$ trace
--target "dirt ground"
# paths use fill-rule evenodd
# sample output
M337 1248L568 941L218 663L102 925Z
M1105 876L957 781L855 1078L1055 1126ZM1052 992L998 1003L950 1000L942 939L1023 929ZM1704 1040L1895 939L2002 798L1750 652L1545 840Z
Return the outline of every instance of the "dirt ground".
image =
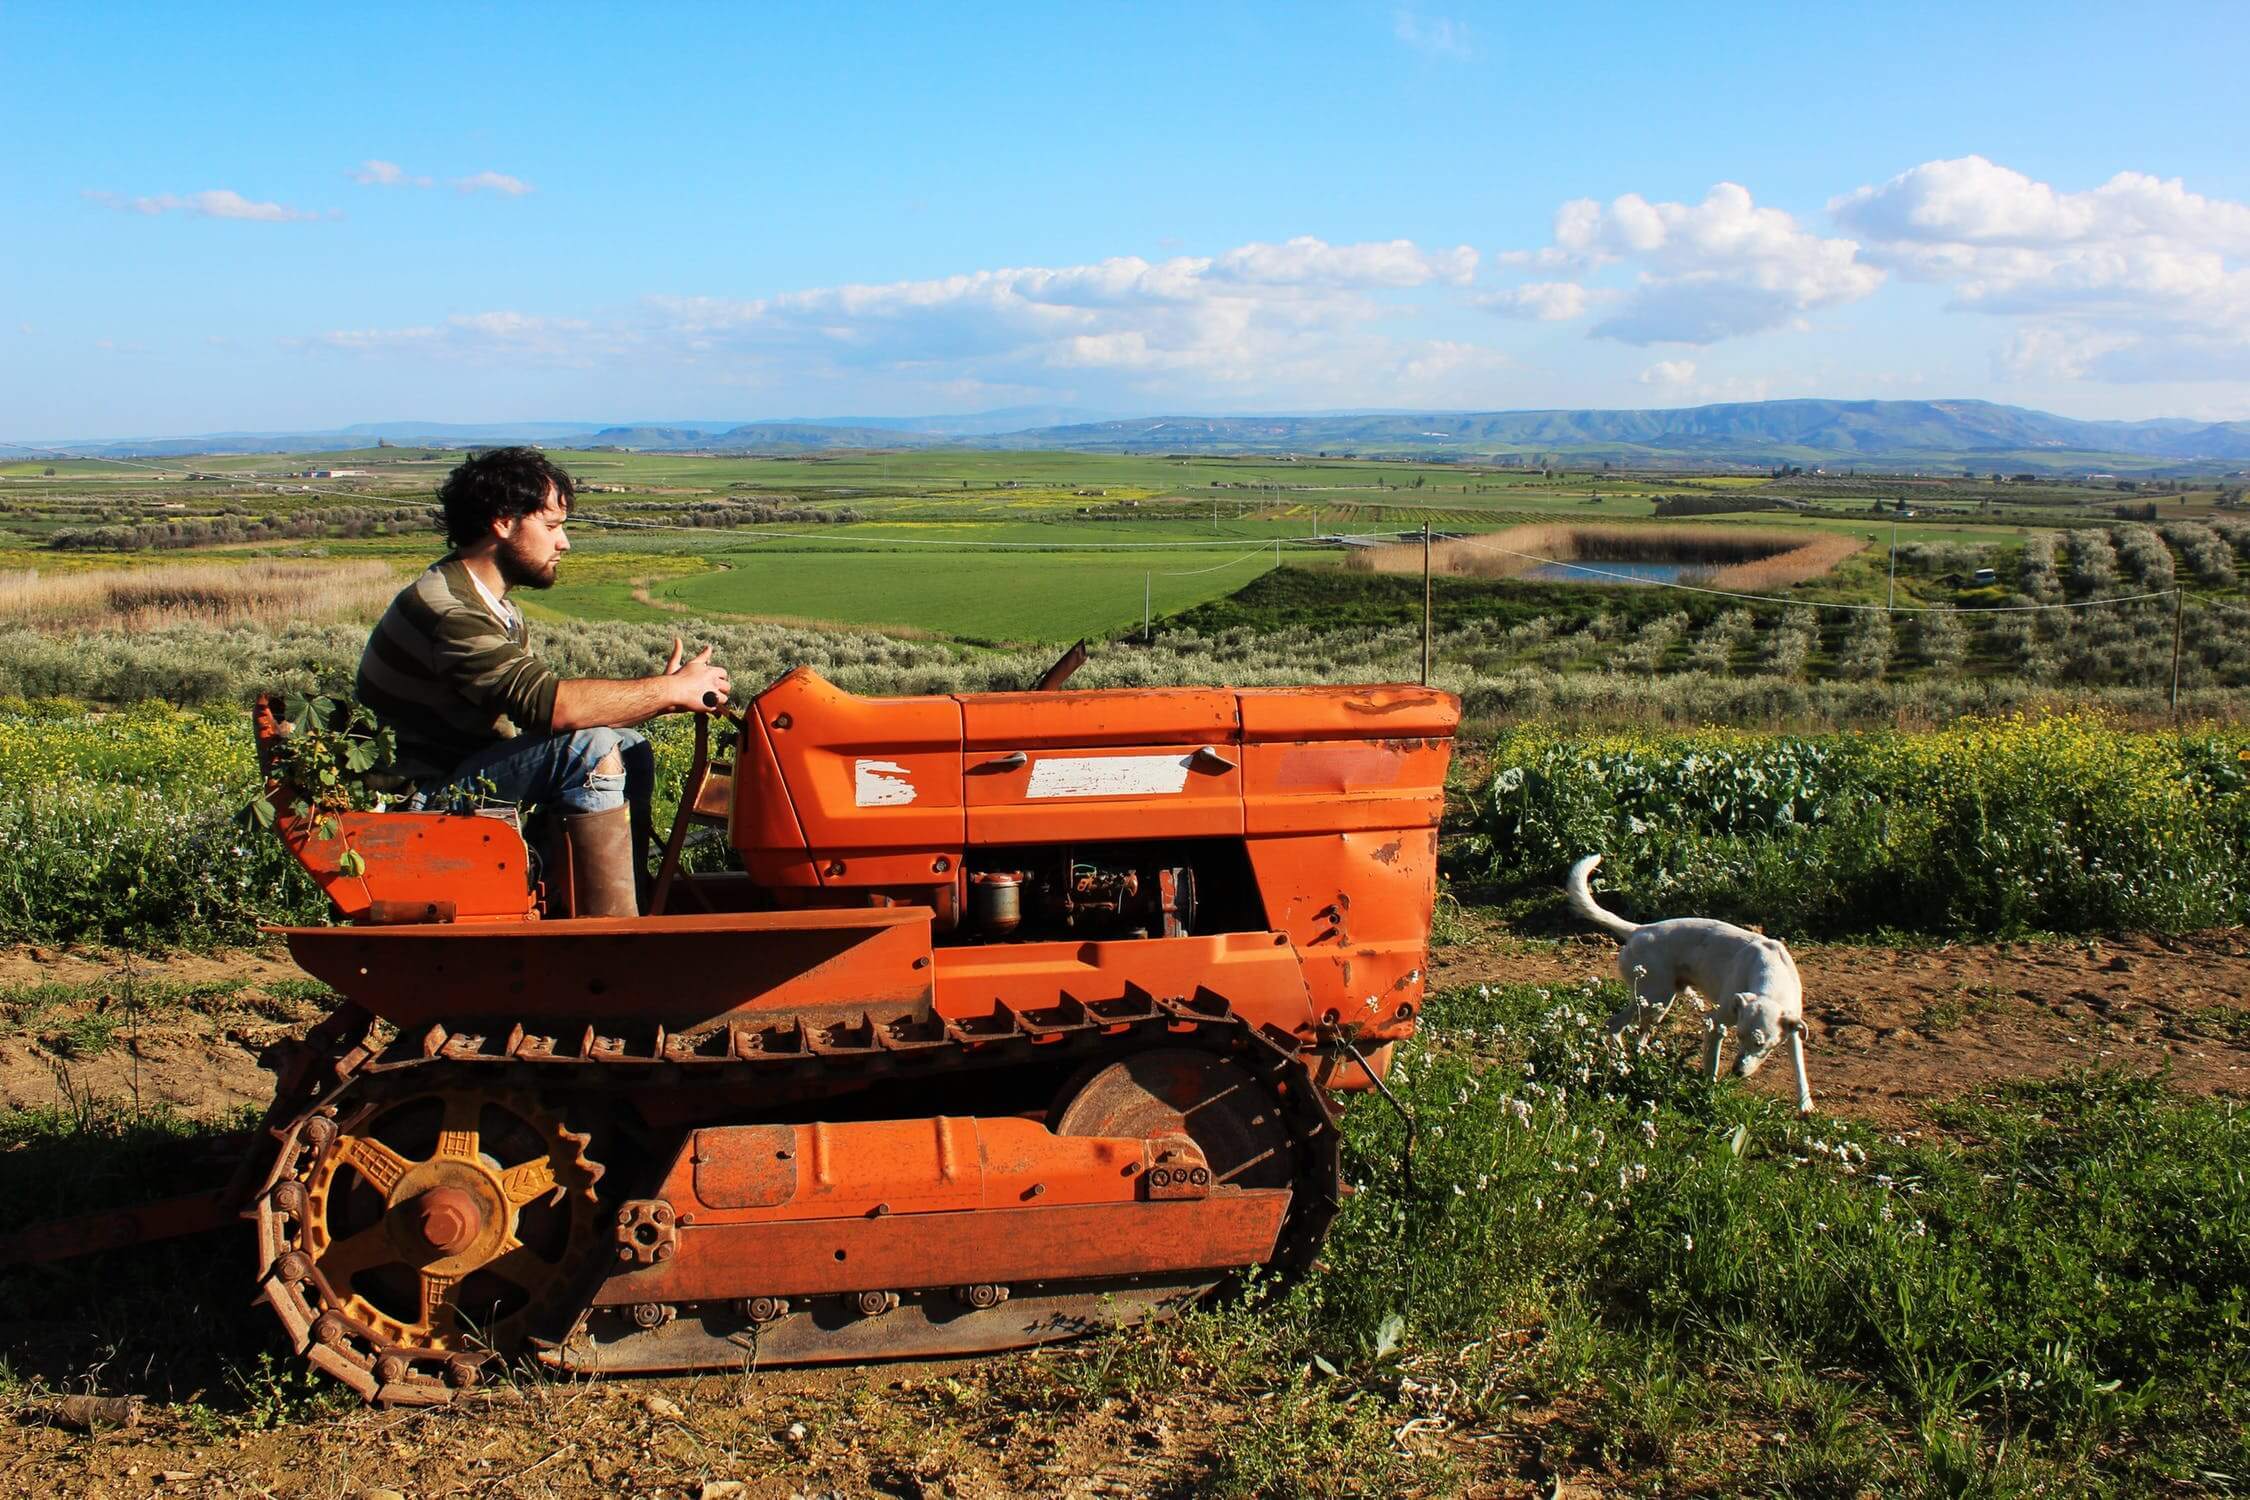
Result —
M1199 1392L1193 1371L1120 1395L1055 1402L1050 1395L1085 1378L1068 1349L976 1361L505 1388L443 1412L377 1412L302 1391L268 1412L214 1419L188 1407L152 1407L137 1430L83 1433L48 1424L45 1404L21 1393L0 1403L0 1494L381 1496L642 1494L691 1497L1196 1495L1235 1425L1264 1419L1251 1402L1230 1407ZM1819 1108L1906 1128L1927 1122L1927 1106L2012 1078L2046 1076L2093 1062L2168 1073L2174 1087L2250 1095L2250 932L2228 930L2185 936L1892 948L1811 945L1797 950L1808 991L1808 1067ZM107 1050L72 1058L61 1038L75 1012L124 1015L125 969L115 957L0 950L0 994L58 982L85 987L80 998L0 1014L0 1105L49 1107L91 1094L209 1115L266 1098L259 1048L318 1011L287 983L300 977L278 953L135 961L133 984L241 984L207 1006L172 1004L122 1019ZM1398 1442L1435 1476L1446 1463L1478 1474L1476 1494L1607 1494L1617 1478L1573 1462L1540 1435L1552 1413L1526 1411L1502 1433L1402 1429ZM1610 974L1612 944L1528 942L1473 920L1468 936L1433 955L1437 987L1517 981L1565 986ZM1784 1067L1754 1081L1777 1094L1791 1087Z
M2008 1079L2042 1077L2093 1064L2168 1072L2174 1086L2199 1092L2250 1095L2250 930L2229 929L2177 936L2127 934L2077 939L1916 947L1805 944L1794 949L1806 986L1808 1072L1821 1110L1887 1124L1914 1123L1925 1105ZM261 986L304 979L282 951L134 960L134 982L180 985L241 982L243 987L212 1008L159 1007L128 1017L126 965L112 956L0 948L0 994L57 982L99 992L90 1003L119 1019L118 1044L90 1058L58 1056L55 1031L86 1004L52 1006L24 1026L0 1029L0 1108L62 1104L70 1094L170 1106L199 1117L268 1101L271 1081L256 1062L262 1048L320 1013L312 1002L270 998ZM1613 977L1614 944L1600 938L1557 942L1519 939L1472 918L1466 938L1433 952L1432 987L1508 982L1566 986ZM1786 1069L1769 1068L1753 1085L1780 1095L1791 1087ZM1683 1007L1668 1024L1685 1030L1695 1024Z
M2199 1092L2250 1095L2250 930L2229 929L2179 936L2129 934L2067 940L1912 947L1809 945L1792 948L1806 986L1807 1068L1819 1110L1885 1124L1916 1124L1927 1106L2009 1079L2046 1077L2093 1064L2167 1073L2174 1086ZM1432 981L1438 987L1501 981L1572 986L1590 977L1613 979L1615 945L1607 940L1528 942L1474 926L1468 939L1433 953ZM1770 1064L1751 1084L1761 1091L1786 1096L1794 1085L1787 1068ZM1682 1007L1668 1025L1688 1030L1696 1024Z

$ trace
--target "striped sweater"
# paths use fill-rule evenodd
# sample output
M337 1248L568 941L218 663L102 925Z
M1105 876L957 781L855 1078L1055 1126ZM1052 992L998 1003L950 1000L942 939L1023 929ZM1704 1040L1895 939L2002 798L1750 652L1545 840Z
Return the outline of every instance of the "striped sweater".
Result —
M506 621L496 615L487 595L457 557L448 554L397 595L373 631L360 663L355 689L358 699L396 732L398 772L410 777L444 774L472 753L519 733L544 734L550 730L559 677L528 651L521 615L509 608Z

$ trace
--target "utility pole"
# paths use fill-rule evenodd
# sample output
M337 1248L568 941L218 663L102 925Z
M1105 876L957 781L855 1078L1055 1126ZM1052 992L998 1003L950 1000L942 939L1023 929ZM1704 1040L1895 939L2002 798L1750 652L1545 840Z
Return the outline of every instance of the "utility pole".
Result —
M1423 522L1424 606L1421 684L1427 686L1430 682L1432 667L1432 563L1430 522Z
M2175 620L2170 693L2170 706L2175 724L2179 717L2179 687L2183 631L2184 592L2175 587Z
M1151 610L1152 592L1152 572L1144 572L1144 645L1152 643L1152 614Z
M1894 508L1890 547L1889 570L1889 588L1885 612L1889 613L1895 606L1895 586L1898 514Z

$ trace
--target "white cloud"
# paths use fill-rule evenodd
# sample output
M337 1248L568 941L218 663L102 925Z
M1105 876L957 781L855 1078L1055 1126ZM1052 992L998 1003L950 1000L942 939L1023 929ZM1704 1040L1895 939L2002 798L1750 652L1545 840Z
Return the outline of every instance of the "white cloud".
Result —
M1924 163L1877 186L1865 186L1830 201L1840 223L1868 237L1868 258L1911 278L1952 287L1954 307L2020 320L1997 362L2006 374L2117 381L2250 380L2250 205L2189 192L2182 182L2126 171L2087 191L2066 192L1978 156Z
M148 216L176 213L212 218L264 222L308 221L337 215L288 207L278 203L253 201L230 189L212 189L184 195L164 194L130 197L99 190L85 190L84 198L117 210Z
M1657 362L1644 369L1637 377L1639 384L1662 387L1683 387L1689 385L1694 379L1697 369L1695 361L1682 359Z
M1402 9L1394 16L1394 36L1409 48L1433 56L1466 60L1474 57L1474 49L1467 23L1445 17L1426 17L1411 9Z
M1475 298L1477 305L1502 316L1543 321L1565 321L1583 315L1589 300L1588 289L1574 281L1531 282Z
M1473 404L1487 375L1507 362L1497 351L1420 334L1420 320L1432 302L1458 298L1479 260L1470 247L1425 249L1405 240L1338 245L1303 236L1280 243L1251 243L1215 256L1121 257L1072 266L1001 268L925 280L831 286L751 298L664 295L604 321L542 319L514 313L479 313L395 329L339 330L305 342L365 354L412 349L436 357L577 363L599 356L692 365L713 379L805 389L820 386L1040 391L1087 382L1117 396L1323 404L1393 398L1399 390Z
M1915 243L1943 246L1964 243L2045 250L2059 245L2145 238L2184 240L2241 254L2250 253L2250 206L2194 194L2179 179L2163 180L2137 172L2120 172L2096 189L2068 194L1975 155L1921 164L1878 187L1862 187L1829 202L1837 220L1875 240L1892 245Z
M508 359L581 367L622 352L633 340L628 330L601 328L584 319L539 316L504 310L448 316L443 322L382 329L333 330L307 339L288 340L293 346L311 344L338 351L360 353L418 352L437 357L483 362Z
M1722 181L1700 203L1652 202L1635 193L1621 196L1605 205L1591 199L1570 200L1557 209L1552 246L1498 256L1502 265L1574 269L1584 276L1613 265L1631 268L1634 279L1591 334L1640 345L1663 343L1711 344L1723 339L1796 325L1808 311L1863 299L1883 282L1883 270L1859 261L1855 242L1805 231L1787 212L1757 205L1745 187ZM1556 320L1578 315L1592 301L1552 289L1579 283L1542 281L1502 292L1488 306Z
M1309 236L1299 236L1279 245L1252 243L1227 252L1209 265L1213 279L1281 285L1416 287L1436 281L1465 285L1474 278L1479 254L1470 246L1424 252L1407 239L1334 246Z
M430 176L409 174L398 164L377 159L369 159L348 174L352 180L363 185L388 187L403 186L427 188L435 184Z
M533 191L531 185L516 177L488 170L450 181L456 192L465 194L489 192L512 197L527 195Z
M347 174L353 181L366 186L428 188L436 187L436 179L428 175L408 173L400 164L379 159L368 159ZM448 185L462 195L487 192L510 197L525 196L534 191L532 185L518 177L491 170L487 170L448 180Z

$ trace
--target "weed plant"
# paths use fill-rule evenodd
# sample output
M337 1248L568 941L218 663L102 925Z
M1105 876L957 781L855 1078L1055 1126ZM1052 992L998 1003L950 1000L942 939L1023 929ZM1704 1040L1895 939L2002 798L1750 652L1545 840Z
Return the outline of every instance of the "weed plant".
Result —
M1479 1491L1480 1475L1401 1458L1415 1416L1493 1435L1511 1478L1589 1477L1694 1493L2108 1493L2225 1488L2250 1465L2250 1181L2241 1170L2250 1120L2238 1103L2186 1098L2117 1072L2012 1087L1944 1109L1945 1136L1914 1140L1828 1119L1799 1120L1782 1102L1699 1078L1689 1027L1631 1053L1609 1045L1600 1028L1621 990L1508 987L1434 995L1391 1080L1418 1123L1411 1175L1400 1121L1370 1098L1346 1114L1351 1195L1325 1257L1332 1270L1249 1315L1222 1309L1170 1330L1113 1338L1077 1355L1074 1398L1088 1402L1185 1385L1256 1408L1259 1420L1234 1425L1207 1489L1237 1496Z
M1494 772L1466 812L1454 872L1529 910L1560 918L1560 877L1578 856L1601 852L1613 905L1643 920L1688 912L1754 923L1788 936L1900 931L1953 935L2141 929L2167 931L2240 922L2250 913L2250 879L2241 862L2250 841L2250 740L2239 733L2164 734L2127 732L2091 716L1972 721L1938 732L1765 737L1726 732L1570 736L1530 727L1502 732L1490 757Z

